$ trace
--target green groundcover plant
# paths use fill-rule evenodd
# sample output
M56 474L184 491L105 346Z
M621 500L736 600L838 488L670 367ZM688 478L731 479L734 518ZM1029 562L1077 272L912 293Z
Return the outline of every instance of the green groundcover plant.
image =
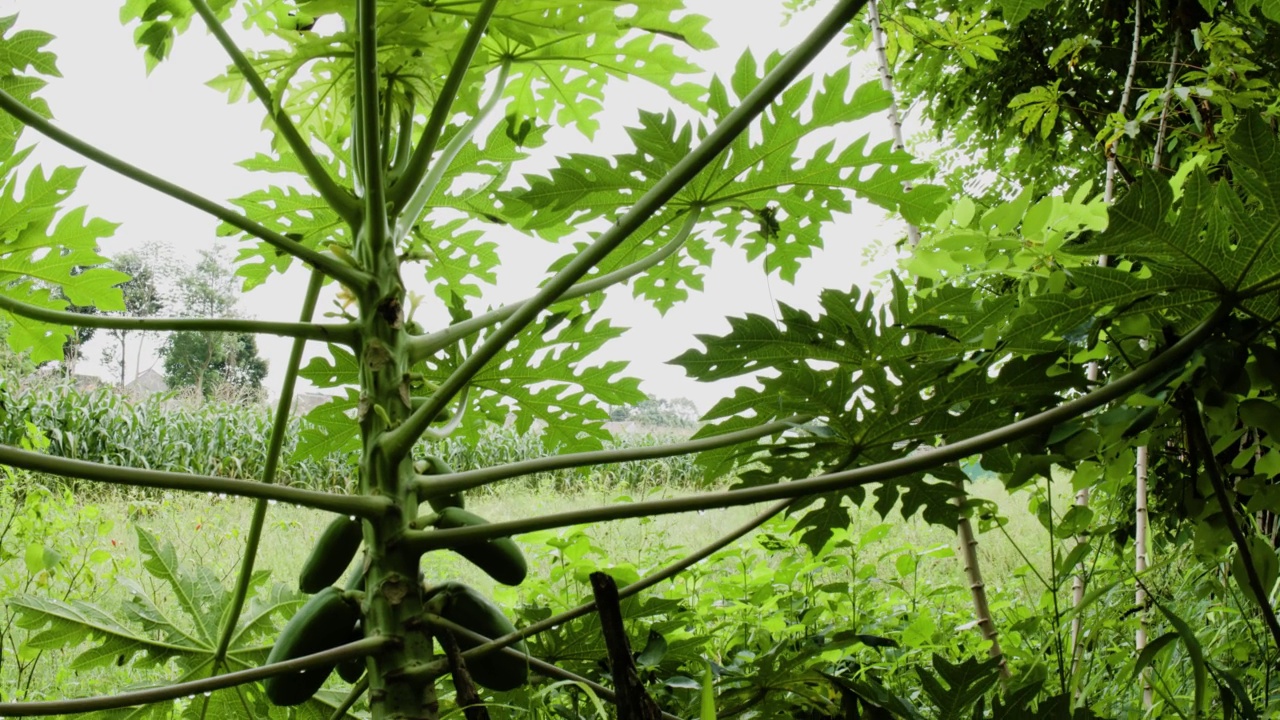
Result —
M967 197L907 152L848 132L850 123L889 108L893 96L879 82L857 85L849 68L809 75L808 64L842 36L858 46L864 0L835 0L794 50L762 59L746 52L729 76L696 82L695 55L715 42L677 0L638 2L532 0L231 2L227 0L128 0L121 11L150 67L163 62L182 31L201 23L226 50L232 66L214 87L261 103L276 144L240 165L285 179L223 204L104 152L54 122L38 91L57 71L45 34L4 23L0 76L0 304L12 344L38 362L60 358L72 328L272 334L295 340L260 479L244 480L78 460L0 444L2 465L91 482L239 496L257 500L234 585L225 588L200 567L184 567L164 541L138 530L146 570L171 588L186 620L137 599L123 611L149 638L76 604L20 599L20 622L45 646L88 643L75 663L172 664L181 676L164 686L68 701L0 704L1 715L91 713L164 717L182 697L184 715L343 715L363 695L371 718L433 719L459 711L440 704L442 682L464 677L436 646L457 639L473 680L496 693L517 690L533 672L575 679L536 658L529 639L568 620L562 613L520 627L478 590L421 572L423 555L452 548L500 582L522 583L528 566L510 536L583 523L772 502L764 516L790 513L797 542L819 552L864 503L949 526L985 507L966 498L960 461L976 462L1014 488L1063 469L1078 483L1124 493L1136 447L1159 448L1171 532L1188 531L1205 562L1223 561L1270 640L1250 662L1269 665L1280 639L1271 597L1278 566L1265 515L1278 511L1275 323L1280 316L1280 145L1255 88L1230 87L1237 104L1197 109L1221 121L1184 172L1138 174L1111 209L1093 198L1091 176L1046 194L1025 183L1003 196ZM698 380L749 380L708 412L691 440L641 448L604 449L608 408L646 400L621 362L594 362L592 352L624 331L599 313L605 289L623 284L664 312L694 293L726 247L736 246L787 281L824 241L856 195L926 231L911 280L892 275L880 288L815 288L817 312L779 305L776 317L744 316L673 361ZM78 170L26 168L25 127L143 185L208 213L242 243L238 271L248 287L302 264L312 278L295 323L223 318L137 318L68 312L68 304L119 312L124 274L105 268L98 247L116 228L69 205ZM1000 685L1000 660L932 658L914 693L925 711L847 666L811 679L846 696L843 712L906 717L1090 716L1070 658L1090 651L1076 642L1058 647L1056 678L1029 673ZM466 492L531 473L696 453L707 479L731 477L731 488L491 523L464 508ZM1183 619L1154 594L1147 609L1172 627L1128 664L1134 675L1177 645L1190 683L1161 700L1177 714L1256 716L1273 680L1213 662L1196 633L1206 617ZM627 132L634 149L609 157L570 153L517 178L520 161L539 154L552 127L593 136L613 79L652 82L682 107L641 112ZM299 578L308 600L291 607L253 567L270 501L335 514ZM937 23L901 21L960 59L931 65L940 81L1006 48L985 38L1041 21L1042 3L941 9ZM357 484L352 494L276 485L296 378L344 393L312 414L293 458L355 448ZM455 472L431 449L446 438L468 440L509 416L519 432L540 426L546 457ZM513 233L553 243L563 252L529 299L495 308L483 302ZM1060 567L1069 568L1103 548L1091 510L1082 506L1051 523L1074 540ZM275 49L246 53L222 25L233 17L280 40ZM344 312L332 323L314 320L316 299L325 284L340 285ZM698 552L622 588L630 599L703 556ZM775 653L768 662L724 661L749 686L786 659ZM1265 36L1270 7L1249 5L1226 18ZM354 686L346 701L321 688L333 669ZM701 715L715 717L714 672L706 672ZM305 342L327 343L328 355L300 367ZM431 327L414 311L429 302L450 320ZM1039 113L1031 125L1050 140L1057 113ZM427 299L406 292L410 272L431 285ZM721 682L732 708L744 694ZM1004 22L968 23L996 11ZM1125 130L1104 137L1110 154Z

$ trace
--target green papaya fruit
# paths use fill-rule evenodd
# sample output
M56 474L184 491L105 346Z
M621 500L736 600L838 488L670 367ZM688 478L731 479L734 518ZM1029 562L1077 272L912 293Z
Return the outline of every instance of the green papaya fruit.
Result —
M363 540L362 524L360 520L347 516L339 516L332 521L322 533L302 569L299 579L299 587L302 592L314 594L336 582L353 559Z
M359 606L344 598L342 590L329 585L316 593L290 620L281 632L267 657L267 664L290 660L334 648L349 641L349 633L340 631L335 632L335 628L352 628L360 618ZM267 697L276 706L291 706L300 704L311 698L320 688L333 670L333 665L268 677L263 683Z
M414 469L417 474L427 476L451 474L453 470L445 461L437 456L429 455L422 460L415 461ZM465 508L465 502L460 492L447 495L431 496L426 500L436 513L447 507ZM421 488L419 492L420 496L424 492Z
M513 586L518 585L526 578L528 569L526 560L518 546L510 537L500 537L488 540L464 544L451 548L499 582ZM450 507L439 510L434 525L437 529L448 529L479 526L490 524L484 518L463 509Z
M340 678L346 682L354 684L362 677L367 667L367 657L358 657L339 662L337 666L337 672ZM349 636L342 644L353 642L362 639L364 635L361 622L357 622Z
M493 639L514 632L515 628L498 607L474 589L464 584L450 581L429 588L426 598L430 608L437 609L440 616L481 635ZM493 652L480 657L467 660L467 666L471 677L478 685L496 691L514 690L528 681L528 663L523 659L500 652ZM480 644L466 637L456 636L459 646L464 652ZM521 640L509 646L520 653L528 654L527 645Z

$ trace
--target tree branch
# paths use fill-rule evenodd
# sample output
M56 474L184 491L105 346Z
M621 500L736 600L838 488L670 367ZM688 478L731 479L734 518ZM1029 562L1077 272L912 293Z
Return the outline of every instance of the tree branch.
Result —
M1193 441L1200 446L1200 452L1216 498L1245 569L1246 581L1254 593L1266 624L1276 648L1280 650L1280 623L1269 599L1271 589L1264 586L1257 572L1247 540L1238 520L1214 452L1213 445L1208 436L1194 400L1187 400L1185 413L1189 431L1193 433Z
M148 487L181 491L222 494L271 500L343 514L372 519L381 517L390 505L390 500L382 497L350 496L261 483L208 476L115 466L92 462L62 458L0 445L0 464L35 472L90 481L137 487Z
M222 206L200 195L132 165L61 129L32 111L8 93L0 90L0 108L22 123L52 140L114 172L204 212L266 242L274 247L319 269L327 275L350 287L359 288L369 281L367 274L338 260L273 231L230 209Z
M454 101L481 41L498 0L483 0L480 5L437 98L418 144L400 178L391 192L393 211L397 217L404 216L404 209L424 181L430 161L448 118ZM407 136L402 142L408 142Z
M403 458L439 411L513 338L653 215L706 167L761 115L805 68L848 23L867 0L840 0L835 7L803 41L771 70L754 90L709 133L705 139L647 192L613 225L548 281L540 291L524 303L473 352L440 386L423 407L413 413L396 430L386 433L381 440L382 449L392 458Z
M746 505L764 501L824 493L877 482L889 481L905 475L928 471L940 466L1008 443L1031 434L1048 431L1057 425L1136 391L1188 357L1209 337L1229 308L1225 304L1187 335L1142 366L1087 394L1025 419L963 440L936 447L930 451L868 466L826 474L792 482L658 500L599 507L466 528L429 531L406 531L403 540L416 550L427 551L487 539L592 522Z
M668 243L654 253L614 271L574 285L558 298L558 302L585 296L625 281L661 263L683 246L692 233L702 213L702 208L694 207L689 212L684 225ZM510 318L531 297L520 301L500 307L482 314L453 324L437 332L410 339L411 362L418 362L461 339Z
M616 463L666 458L717 449L755 440L800 427L808 418L797 416L783 420L765 424L754 428L678 443L641 447L573 453L526 460L490 467L442 475L435 475L417 479L419 498L448 495L480 487L503 480L543 472Z
M357 340L357 327L353 324L321 324L306 322L295 323L264 321L236 318L146 318L83 314L40 307L0 294L0 308L19 316L42 322L64 326L131 331L185 331L265 334L353 346Z
M366 656L377 652L393 641L387 637L366 638L318 653L286 661L203 679L105 696L57 701L0 703L0 716L7 717L59 715L103 711L162 702L236 686L286 673L326 666L346 659Z
M356 224L358 209L356 199L348 191L337 184L320 163L283 108L275 102L269 90L248 59L228 34L205 0L190 0L192 5L245 79L266 110L271 119L320 195L348 224Z

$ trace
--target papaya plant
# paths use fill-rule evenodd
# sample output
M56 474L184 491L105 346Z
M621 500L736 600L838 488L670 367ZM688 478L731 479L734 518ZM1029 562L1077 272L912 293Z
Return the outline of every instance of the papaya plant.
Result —
M36 92L57 71L44 34L1 24L0 109L4 111L0 319L10 323L9 342L38 360L58 358L71 328L273 334L294 339L260 482L98 464L0 445L0 463L24 470L116 485L217 493L257 500L239 572L197 654L204 677L109 696L42 703L0 703L0 715L95 713L161 717L179 697L196 716L232 707L297 706L307 716L344 715L365 692L372 718L440 718L440 683L461 676L448 648L456 643L474 681L495 691L566 673L530 655L522 640L592 610L590 604L516 628L488 598L452 579L421 575L424 554L453 549L501 582L521 583L527 570L512 535L578 524L773 501L761 516L795 513L797 539L817 552L873 492L875 507L955 527L966 478L956 461L974 457L1015 484L1131 437L1113 429L1131 397L1181 396L1188 415L1216 352L1248 342L1272 346L1279 264L1280 174L1268 160L1278 146L1272 129L1256 115L1241 120L1228 152L1236 168L1230 179L1193 175L1176 201L1167 179L1148 177L1121 200L1109 230L1084 221L1054 235L1062 256L1121 256L1111 268L1077 262L1041 283L1003 283L1009 266L946 268L917 288L891 276L883 289L820 290L817 314L782 305L775 319L748 314L674 361L698 380L752 379L710 410L692 440L644 447L605 450L607 407L645 400L623 363L596 363L591 353L624 331L599 314L605 289L630 283L635 295L666 311L688 297L725 247L736 246L789 281L858 195L922 228L948 216L955 238L1016 235L1042 206L1002 206L978 218L946 206L946 192L906 150L849 135L849 123L890 106L879 80L856 86L850 68L812 76L805 69L853 20L866 0L836 0L793 51L761 60L746 52L728 77L696 83L690 54L714 43L679 0L628 3L544 0L234 2L230 0L127 0L122 10L150 67L163 62L183 31L201 22L226 50L232 66L214 87L262 103L274 149L240 163L250 170L284 175L288 181L221 204L105 152L54 123ZM24 126L135 182L206 212L243 243L238 271L250 286L303 264L312 276L296 322L128 317L68 312L66 303L118 312L125 275L103 268L98 246L115 226L65 207L77 170L29 171L19 190ZM709 481L732 474L732 488L492 523L464 509L465 492L527 474L696 453ZM243 613L262 581L253 567L270 501L292 503L337 515L299 577L310 597L275 636L263 665L244 669L244 624L268 616ZM634 150L610 157L573 154L549 160L550 170L514 177L555 127L593 136L611 79L642 79L667 91L681 113L642 111L628 134ZM351 447L358 456L358 482L352 495L276 485L296 378L346 393L316 412L293 460ZM465 440L511 414L519 431L541 428L546 457L454 472L432 449L448 438ZM524 301L481 310L513 232L551 242L563 251L537 291ZM969 716L998 674L994 665L936 660L927 695L942 717ZM55 624L56 605L27 603L21 622L49 645L90 645L75 662L98 663L116 647L89 622ZM629 598L751 530L747 527L621 590ZM279 41L269 50L245 52L223 25L234 15ZM337 322L315 322L316 300L327 283L341 287ZM334 669L354 687L336 706L317 695ZM1144 345L1116 330L1139 322L1163 331L1163 341ZM881 708L864 683L845 677L832 689ZM1087 379L1080 356L1109 357L1105 385ZM1196 711L1208 704L1206 662L1196 663ZM306 342L327 343L328 357L300 366ZM431 286L431 298L408 293L411 272ZM1263 608L1268 598L1256 569L1247 583ZM1255 403L1244 420L1262 431L1269 427ZM1025 693L992 706L1022 710L1031 702ZM1232 684L1223 682L1220 697L1240 700ZM1179 630L1188 653L1199 644Z

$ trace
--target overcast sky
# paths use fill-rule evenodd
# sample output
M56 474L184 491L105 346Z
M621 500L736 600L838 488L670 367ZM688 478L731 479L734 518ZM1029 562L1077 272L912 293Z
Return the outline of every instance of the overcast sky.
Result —
M79 0L0 0L0 15L19 14L19 26L50 31L62 77L42 92L62 127L143 168L222 202L261 186L234 163L268 147L260 106L243 102L233 106L203 83L221 73L228 62L218 45L198 26L179 39L172 57L147 77L141 53L133 46L131 30L119 25L119 2ZM604 313L634 330L608 346L602 359L627 359L646 392L666 397L689 397L705 410L732 386L696 384L666 361L697 344L694 333L720 333L728 329L723 317L751 312L772 315L772 300L813 309L820 288L865 285L891 261L868 262L868 248L892 244L903 230L880 209L855 199L855 211L824 231L825 253L810 261L794 287L766 277L760 263L748 264L739 251L718 250L716 266L707 275L706 291L663 317L632 300L628 288L610 292ZM153 241L164 242L190 264L202 249L216 244L214 219L104 170L89 165L72 205L88 205L91 213L122 225L102 249L108 256ZM708 29L721 47L693 59L706 70L727 76L745 47L759 56L794 45L832 3L826 2L782 27L781 3L776 0L688 0L689 9L712 18ZM607 152L629 150L622 129L635 121L637 108L664 111L675 104L659 90L630 82L607 100L600 133L591 143L575 133L560 133L538 153ZM516 258L498 275L506 290L492 296L493 304L528 296L541 276L528 270L544 267L558 252L542 240L516 238L503 246L503 258ZM295 320L307 273L299 268L242 297L241 313L258 319ZM280 384L290 341L260 335L259 347L272 366L268 381L273 394ZM39 145L35 158L44 165L85 166L84 160L29 132L24 139ZM109 376L101 362L101 341L94 341L77 371ZM859 124L859 132L870 132L876 142L889 138L888 121L878 115ZM851 62L843 48L831 47L816 66L829 69ZM856 76L869 81L875 76L869 56L852 59ZM141 367L160 366L150 347ZM235 253L232 244L223 242L228 257ZM136 374L131 356L128 377ZM332 306L322 298L320 310Z

